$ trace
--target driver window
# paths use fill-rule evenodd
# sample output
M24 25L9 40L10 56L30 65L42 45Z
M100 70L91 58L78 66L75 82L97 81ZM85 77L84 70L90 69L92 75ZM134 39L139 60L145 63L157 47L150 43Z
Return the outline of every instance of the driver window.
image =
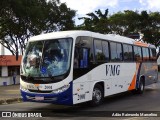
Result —
M75 49L74 56L74 68L79 68L79 54L77 46Z
M87 48L83 48L75 47L74 58L74 69L79 68L88 68L88 59L89 53L88 55L89 51Z

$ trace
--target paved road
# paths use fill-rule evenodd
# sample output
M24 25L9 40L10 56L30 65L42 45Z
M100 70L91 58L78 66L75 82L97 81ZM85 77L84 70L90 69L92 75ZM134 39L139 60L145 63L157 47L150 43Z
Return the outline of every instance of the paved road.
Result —
M159 113L160 116L160 83L157 83L150 86L146 87L144 94L140 95L133 95L133 94L129 92L110 97L107 97L102 105L96 107L92 107L88 106L88 103L78 105L74 106L69 106L57 105L49 104L43 103L45 104L37 103L29 103L31 102L13 104L5 105L1 105L0 107L0 111L19 111L21 112L28 111L32 112L37 111L44 113L44 111L48 111L50 113L47 115L51 115L54 117L64 119L80 119L80 120L85 118L89 119L97 119L95 118L97 113L98 115L102 117L98 119L105 119L106 114L110 114L110 110L113 113L117 113L116 111L120 112L120 111L124 112L125 111L151 111L151 113L154 111L158 111L155 113ZM140 120L145 118L139 117L126 117L120 119L131 120L140 119ZM107 119L117 119L116 117L112 118L108 118L107 116ZM78 117L78 118L75 116L79 116L82 115L82 117ZM158 117L154 117L156 118L151 118L154 119L158 119ZM95 116L94 118L90 118L93 116ZM62 111L62 113L58 113L61 111ZM150 120L150 118L146 118L149 120ZM45 119L49 119L51 118L47 118ZM91 116L90 117L86 117L89 116ZM135 113L137 112L132 112Z

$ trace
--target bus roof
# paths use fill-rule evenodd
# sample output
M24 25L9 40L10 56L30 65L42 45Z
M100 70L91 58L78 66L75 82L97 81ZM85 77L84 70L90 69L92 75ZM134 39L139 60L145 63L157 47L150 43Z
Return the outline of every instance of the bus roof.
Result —
M33 41L46 40L52 39L65 38L71 37L75 39L78 36L89 36L94 38L105 39L103 40L108 40L112 41L125 43L135 45L146 47L156 48L154 47L156 46L142 42L135 41L134 39L118 35L114 34L102 34L88 31L80 30L73 30L71 31L61 31L49 33L39 35L32 37L31 37L29 41Z

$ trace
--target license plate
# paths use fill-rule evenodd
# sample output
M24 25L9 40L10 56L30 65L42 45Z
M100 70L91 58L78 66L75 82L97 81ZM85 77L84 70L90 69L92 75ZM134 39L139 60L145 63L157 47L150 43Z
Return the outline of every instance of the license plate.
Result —
M29 89L36 89L34 85L30 84L28 84L27 87Z
M44 100L44 97L36 96L35 95L35 100L40 101Z

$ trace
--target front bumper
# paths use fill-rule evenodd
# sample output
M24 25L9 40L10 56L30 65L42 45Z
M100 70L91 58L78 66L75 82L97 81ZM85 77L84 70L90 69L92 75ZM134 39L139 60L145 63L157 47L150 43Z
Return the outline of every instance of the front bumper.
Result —
M21 94L23 101L35 102L48 103L58 104L67 105L73 105L73 96L72 89L72 85L70 85L70 87L65 91L61 93L53 94L55 93L38 93L26 91L21 90ZM35 99L38 97L42 97L43 99L44 100L38 99L40 100Z

